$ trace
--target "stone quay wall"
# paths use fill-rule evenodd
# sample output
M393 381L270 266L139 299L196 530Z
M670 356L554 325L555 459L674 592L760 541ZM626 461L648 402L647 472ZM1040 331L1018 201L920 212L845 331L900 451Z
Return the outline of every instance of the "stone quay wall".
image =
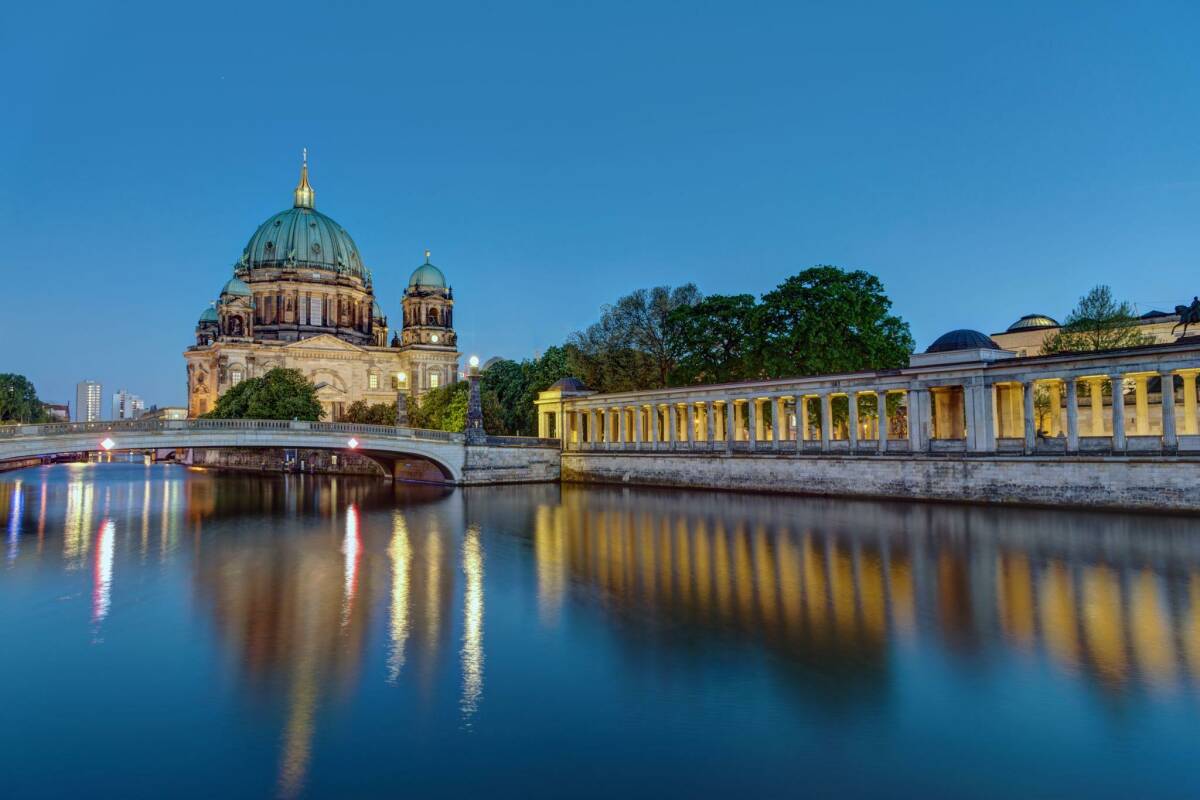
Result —
M768 454L719 455L644 453L563 452L561 478L564 482L615 483L832 496L1051 506L1077 506L1165 511L1200 511L1200 458L1075 457L863 456L796 456Z
M492 447L467 445L462 484L467 485L544 482L558 481L560 477L560 450L556 447Z
M376 477L386 476L387 472L371 459L357 454L316 449L296 449L296 460L289 465L283 448L212 448L191 450L190 464L207 468L237 471L268 472L301 472L321 474L356 475Z

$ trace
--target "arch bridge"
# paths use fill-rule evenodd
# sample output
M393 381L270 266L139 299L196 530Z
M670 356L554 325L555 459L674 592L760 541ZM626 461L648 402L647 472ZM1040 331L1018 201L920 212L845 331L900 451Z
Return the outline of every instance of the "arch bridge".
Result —
M469 469L465 434L404 427L298 421L191 419L186 420L144 420L0 426L0 462L67 453L186 448L250 448L323 449L353 452L373 459L392 476L397 461L416 456L435 465L448 483L475 482L466 480ZM512 437L490 437L482 448L545 448L547 444L536 439L518 440Z

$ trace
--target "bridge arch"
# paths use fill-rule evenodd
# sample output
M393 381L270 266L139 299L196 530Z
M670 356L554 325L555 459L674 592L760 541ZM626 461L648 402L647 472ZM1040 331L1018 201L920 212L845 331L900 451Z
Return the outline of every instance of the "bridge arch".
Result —
M465 460L465 437L461 433L372 425L264 420L197 420L137 420L124 422L56 423L45 425L7 426L0 429L0 461L64 453L181 448L260 448L315 449L354 452L375 460L394 477L397 459L418 458L433 464L446 482L462 483Z

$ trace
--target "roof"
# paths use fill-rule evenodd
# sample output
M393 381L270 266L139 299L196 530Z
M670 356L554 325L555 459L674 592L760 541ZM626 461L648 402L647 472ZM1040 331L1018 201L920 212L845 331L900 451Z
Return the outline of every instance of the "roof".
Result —
M557 389L564 391L589 391L589 388L580 379L573 377L564 377L548 387L547 391Z
M216 309L210 306L210 307L205 308L199 318L199 322L203 323L208 322L218 323L219 319Z
M242 297L250 297L252 293L248 285L238 278L234 276L225 284L220 293L222 296L226 295Z
M1046 315L1040 314L1028 314L1021 317L1007 328L1005 332L1015 332L1027 330L1032 330L1061 327L1059 322Z
M430 250L425 252L426 261L411 274L408 285L410 287L420 287L444 289L447 285L444 273L437 267L430 262Z
M973 349L1001 349L999 345L989 337L979 331L968 329L957 329L948 332L939 337L926 349L925 353L934 353Z

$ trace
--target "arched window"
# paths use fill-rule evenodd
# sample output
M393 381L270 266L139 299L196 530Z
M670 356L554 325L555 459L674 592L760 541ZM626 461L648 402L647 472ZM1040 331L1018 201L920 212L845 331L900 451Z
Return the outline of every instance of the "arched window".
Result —
M230 381L231 385L238 385L243 379L243 373L240 367L233 367L230 372Z
M436 308L430 308L428 312L428 324L433 325L438 325L438 312Z
M429 374L429 386L431 389L435 389L439 387L440 381L440 374L436 371L431 371Z
M369 389L379 389L379 374L373 371L368 374L368 383Z

